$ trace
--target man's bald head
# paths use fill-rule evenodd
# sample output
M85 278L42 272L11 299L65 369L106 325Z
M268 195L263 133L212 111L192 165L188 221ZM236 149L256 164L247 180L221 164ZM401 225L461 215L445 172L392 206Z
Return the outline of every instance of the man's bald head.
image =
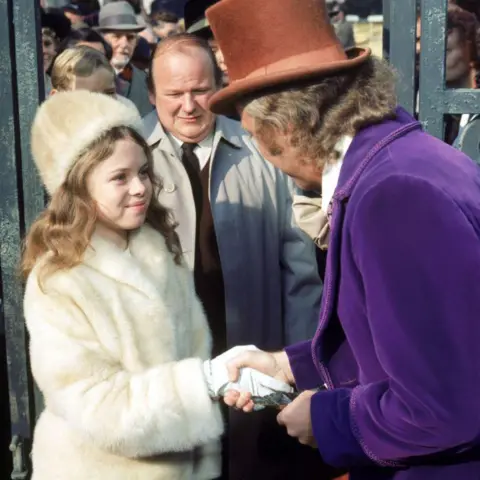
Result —
M198 50L204 53L206 59L211 65L214 82L219 88L222 86L223 74L216 61L215 56L207 40L188 33L182 33L184 34L174 35L163 40L157 44L151 56L147 79L147 83L150 94L155 92L154 66L157 60L166 55L181 54L188 56L194 56L199 54Z

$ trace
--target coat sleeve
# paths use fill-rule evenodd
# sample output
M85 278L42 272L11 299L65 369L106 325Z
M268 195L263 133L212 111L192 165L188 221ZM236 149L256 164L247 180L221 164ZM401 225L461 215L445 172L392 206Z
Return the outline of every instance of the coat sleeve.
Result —
M291 345L285 349L294 378L297 389L301 391L318 388L323 382L319 374L313 361L312 352L312 341L310 340Z
M312 398L311 411L313 431L323 458L333 465L350 467L370 463L386 466L410 465L427 456L431 460L440 454L456 455L469 449L468 444L476 439L480 430L478 403L480 396L480 356L478 347L480 338L480 244L477 232L467 213L442 191L421 179L392 176L367 192L356 204L349 240L366 299L365 312L375 353L386 376L382 381L362 385L352 390L342 389L318 393ZM361 363L362 351L356 353Z
M145 371L135 372L125 370L123 365L113 359L98 342L94 329L76 302L73 293L70 298L66 293L42 293L35 278L30 278L27 286L25 300L25 314L31 341L30 350L33 375L44 396L47 409L65 421L99 448L127 457L140 457L169 452L188 451L217 439L222 434L223 426L218 407L210 399L203 373L203 364L201 358L189 358L181 361L162 364Z
M315 245L295 224L292 207L292 200L293 186L290 180L283 176L278 180L282 190L279 196L283 200L284 206L278 210L284 216L281 220L283 225L281 252L282 289L284 326L287 345L306 340L312 337L316 330L323 286L317 267Z

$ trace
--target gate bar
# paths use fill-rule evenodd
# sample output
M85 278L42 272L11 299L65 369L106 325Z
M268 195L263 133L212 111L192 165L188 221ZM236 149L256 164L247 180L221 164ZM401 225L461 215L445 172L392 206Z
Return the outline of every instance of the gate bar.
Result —
M422 0L421 7L421 39L420 74L419 117L427 132L443 140L444 134L444 115L449 110L445 103L446 97L445 76L447 4L449 0Z
M23 220L21 228L25 233L45 206L45 193L31 155L30 134L31 126L39 103L43 101L45 92L40 28L41 23L40 12L37 1L27 0L15 0L13 6L16 66L16 79L18 95L18 120L19 124L18 137L18 153L21 164L23 209ZM35 407L35 417L37 418L43 409L43 398L39 390L34 385L33 392Z
M397 83L397 91L398 101L412 116L415 112L416 102L416 42L416 24L417 0L396 0L390 1L388 0L383 3L388 3L389 10L389 61L395 68L399 75Z
M428 132L437 137L443 139L444 131L444 114L480 113L480 90L468 89L446 89L445 82L445 66L447 14L447 0L422 0L422 25L421 48L420 83L420 119Z
M27 230L45 206L45 198L44 191L31 155L30 144L30 130L37 107L44 98L44 76L38 73L43 72L43 64L40 45L40 28L34 28L40 24L40 11L37 5L38 1L26 0L14 0L13 13L15 35L16 72L18 91L18 103L20 156L22 168L24 211L26 228Z
M17 59L14 16L14 4L19 0L0 0L0 89L2 112L0 119L0 151L2 155L2 168L0 172L1 197L0 220L0 277L2 285L3 310L5 326L8 384L12 437L11 451L13 456L14 468L11 477L17 479L28 478L28 458L32 436L32 397L31 380L28 367L28 344L22 309L23 293L18 267L21 254L21 241L23 226L22 209L22 190L20 158L22 153L26 152L29 127L26 119L25 104L19 99L17 67L20 75L37 75L37 70L26 72L26 66L18 63ZM31 35L36 35L35 23L31 23L29 30ZM25 56L31 54L24 44L17 44L18 49L25 48ZM22 15L32 15L32 9L27 9ZM38 8L37 2L32 2L34 8ZM20 104L25 111L19 112ZM21 91L20 96L29 93Z

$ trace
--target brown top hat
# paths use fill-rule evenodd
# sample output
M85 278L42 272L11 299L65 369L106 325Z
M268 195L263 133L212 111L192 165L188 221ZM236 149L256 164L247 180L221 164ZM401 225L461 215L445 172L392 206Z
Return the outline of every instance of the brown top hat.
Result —
M260 93L265 90L286 86L353 68L363 63L371 54L370 49L352 48L345 51L336 36L328 17L325 0L222 0L207 10L206 14L215 37L224 56L231 84L211 97L209 106L212 111L219 114L231 114L235 109L236 102L245 97Z

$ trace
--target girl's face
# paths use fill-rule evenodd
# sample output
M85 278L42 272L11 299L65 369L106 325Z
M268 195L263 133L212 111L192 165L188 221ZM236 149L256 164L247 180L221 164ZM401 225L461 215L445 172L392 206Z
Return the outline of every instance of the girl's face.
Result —
M48 70L56 54L56 47L54 38L50 35L42 34L42 43L43 61L44 73Z
M93 169L87 181L87 187L90 195L96 205L98 216L98 227L117 244L125 244L128 231L137 229L144 224L147 212L152 196L153 187L148 172L147 158L141 146L131 139L117 140L113 154Z

